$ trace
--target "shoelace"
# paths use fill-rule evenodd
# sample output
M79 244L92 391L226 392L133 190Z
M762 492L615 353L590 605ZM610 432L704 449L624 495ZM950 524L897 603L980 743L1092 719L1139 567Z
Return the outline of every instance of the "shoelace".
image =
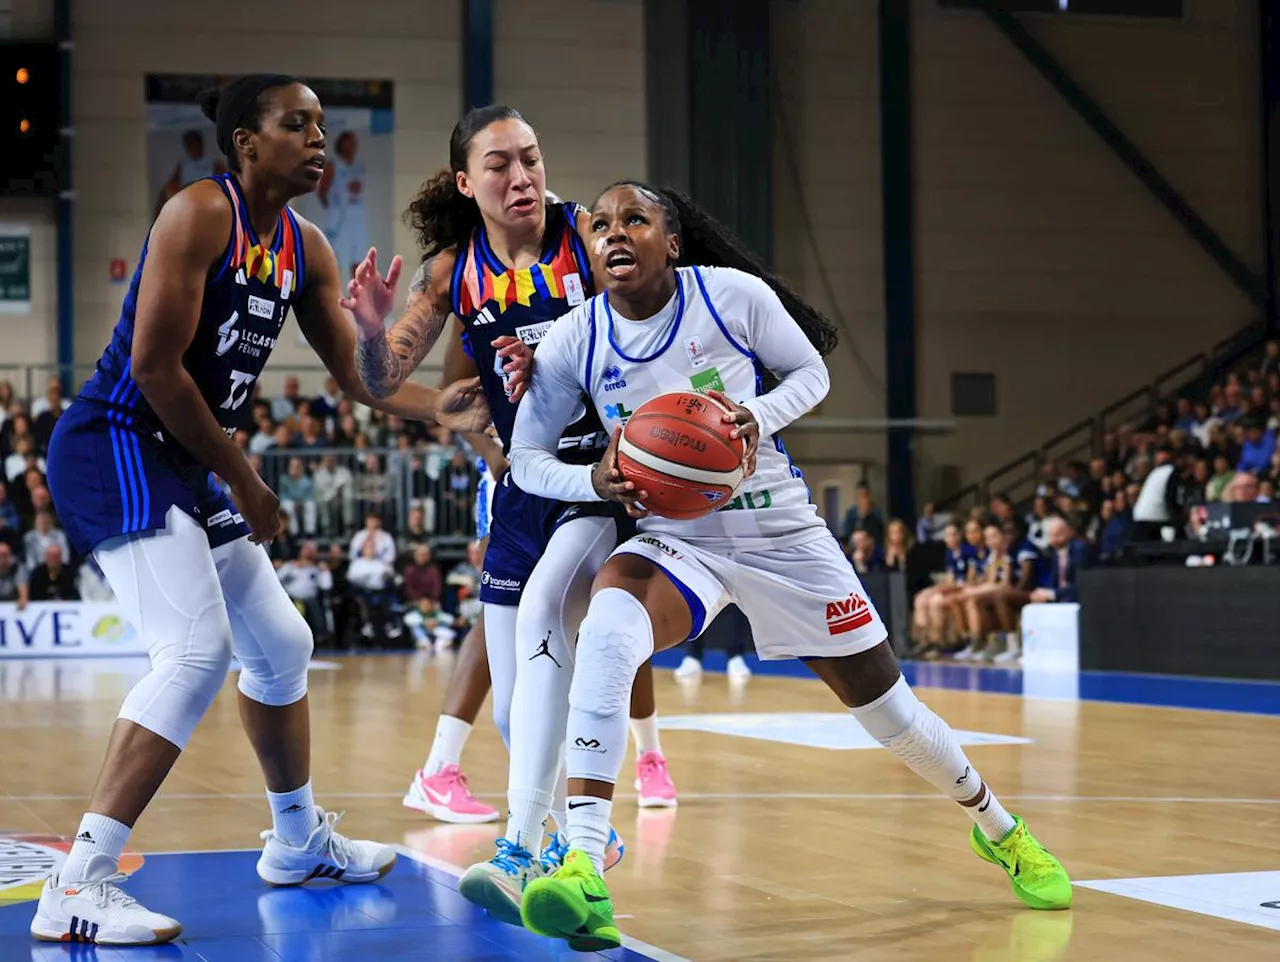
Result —
M666 767L665 760L660 757L649 755L641 763L642 773L641 771L642 778L649 775L665 775Z
M459 769L452 772L448 780L451 786L458 786L468 801L472 798L469 788L467 776Z
M354 855L354 847L351 841L335 831L338 821L345 815L345 811L340 813L326 812L325 817L325 824L328 834L326 845L326 851L329 856L341 870L345 871Z
M505 838L498 838L497 843L497 853L489 861L510 875L516 875L528 867L532 860L532 855L526 850Z
M114 906L124 908L136 904L136 900L118 887L130 877L125 873L117 872L95 881L83 885L77 890L77 894L89 896L99 908Z
M559 833L555 833L541 855L541 860L550 867L557 868L561 865L568 851L568 841Z

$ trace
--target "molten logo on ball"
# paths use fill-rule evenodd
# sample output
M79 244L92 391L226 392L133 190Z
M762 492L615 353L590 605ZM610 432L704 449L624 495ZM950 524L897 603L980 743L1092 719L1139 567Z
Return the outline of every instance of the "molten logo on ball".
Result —
M688 448L699 453L706 451L706 442L684 433L678 432L659 426L652 426L649 433L650 437L676 447Z

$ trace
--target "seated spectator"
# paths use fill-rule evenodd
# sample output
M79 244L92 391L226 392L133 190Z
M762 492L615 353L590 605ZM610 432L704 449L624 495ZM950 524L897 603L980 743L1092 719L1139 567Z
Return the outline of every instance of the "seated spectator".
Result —
M331 422L327 426L327 431L332 431L336 421L339 403L344 399L336 379L331 376L324 380L323 391L311 403L311 414L323 421Z
M63 396L63 388L60 376L54 374L48 379L45 395L34 400L30 407L30 415L33 420L46 413L56 412L58 416L69 407L71 402Z
M1258 483L1258 492L1255 503L1268 504L1273 502L1275 494L1275 485L1271 478L1265 478Z
M453 619L442 609L438 600L425 597L416 602L405 613L403 620L409 628L416 647L420 649L435 649L440 652L448 647L457 635L452 624Z
M1051 513L1048 500L1042 496L1036 496L1033 501L1031 513L1026 518L1028 533L1028 537L1037 548L1042 549L1048 545L1047 535L1045 524Z
M333 578L326 565L320 562L317 544L313 541L306 541L301 547L297 558L282 565L276 572L287 593L304 616L318 644L327 641L331 635L333 627L327 604L328 596L334 585Z
M263 408L255 417L256 432L252 435L249 441L248 449L251 454L260 455L275 446L275 436L277 425L271 418L269 414L269 409Z
M452 567L446 579L446 584L460 588L469 586L474 595L481 581L484 557L484 549L479 541L471 541L467 547L466 559Z
M8 490L6 484L0 483L0 520L3 520L10 528L17 528L20 522L17 508L8 497Z
M1237 473L1224 492L1222 500L1226 502L1245 503L1256 503L1259 493L1258 479L1251 473Z
M1245 438L1237 466L1237 470L1242 472L1246 471L1258 475L1265 473L1269 467L1272 456L1276 449L1276 435L1274 431L1265 430L1261 419L1251 417L1245 424Z
M1030 601L1038 603L1051 602L1074 602L1078 600L1077 583L1078 572L1088 564L1089 549L1087 543L1077 537L1068 522L1060 518L1052 518L1048 524L1049 547L1046 562L1043 567L1040 586L1031 593Z
M870 486L866 481L859 481L855 489L855 502L846 512L841 532L841 540L847 543L855 531L866 530L878 545L883 541L885 533L885 524L882 513L872 500Z
M372 543L374 547L374 556L389 566L394 566L396 559L396 539L388 532L383 529L381 515L377 512L369 512L365 518L365 527L353 536L347 553L353 559L362 557L367 543Z
M1103 561L1114 561L1119 557L1122 546L1130 539L1130 530L1132 522L1132 514L1127 505L1127 497L1124 491L1119 491L1111 501L1104 502L1101 517L1103 525L1099 540L1099 558Z
M902 520L895 518L889 522L886 534L886 544L882 553L882 562L885 570L903 572L907 571L907 561L914 544L914 540L908 527Z
M1176 467L1167 448L1160 448L1156 456L1156 466L1148 475L1144 481L1133 510L1133 528L1131 536L1132 541L1151 541L1160 539L1162 527L1181 524L1180 510L1177 502Z
M29 600L28 579L24 566L16 560L8 544L0 542L0 603L14 603L20 611L26 606Z
M883 571L885 567L885 558L873 535L865 529L855 530L850 540L850 549L849 556L851 564L860 575Z
M360 614L361 622L360 635L371 640L380 634L392 639L401 637L402 630L393 615L395 573L392 564L379 556L376 539L365 538L359 554L353 554L346 571L349 593Z
M446 489L444 511L444 523L440 528L453 536L464 535L472 525L473 517L473 503L476 486L476 478L473 465L463 450L455 449L445 477Z
M36 512L33 530L28 531L24 539L24 554L27 567L31 571L46 558L46 549L51 545L59 547L63 559L70 557L70 548L65 534L54 526L54 517L50 511L41 510Z
M39 456L34 440L29 434L15 438L11 452L4 460L4 476L7 481L14 482L30 468L34 467L44 473L46 469L45 459Z
M1231 469L1225 454L1219 454L1213 460L1213 473L1206 485L1206 499L1210 502L1214 502L1224 500L1224 494L1227 488L1234 479L1235 473Z
M321 421L312 415L306 415L301 418L300 432L293 438L292 447L304 450L312 450L330 447L329 442L323 433Z
M320 533L327 536L343 533L351 522L354 509L353 478L351 471L344 465L340 464L334 455L325 455L313 474L314 492Z
M81 601L89 602L108 603L114 602L118 599L97 563L91 555L80 564L77 573L76 582Z
M353 489L355 497L367 513L377 513L386 523L393 518L394 504L392 500L392 486L390 476L383 470L379 455L370 453L364 457L354 478Z
M429 598L437 602L442 601L443 591L443 579L439 565L432 559L432 549L427 545L423 544L414 549L412 561L403 571L403 595L407 602L414 603L424 598Z
M935 516L935 508L932 502L925 504L917 521L915 538L918 543L925 544L935 539L941 533L941 525L939 525Z
M271 399L271 411L273 419L278 422L285 420L296 415L298 404L302 399L300 392L299 381L296 375L289 375L284 378L282 395Z
M75 574L65 563L65 555L60 545L51 543L46 547L42 563L32 569L29 581L29 595L31 601L67 601L80 600Z
M299 457L291 457L288 462L287 474L279 480L277 491L281 508L289 520L289 531L294 534L298 534L300 526L306 535L312 536L316 533L317 517L317 507L315 497L315 484L312 478L306 475L303 460Z
M401 542L405 551L401 554L400 563L403 567L412 557L412 553L418 546L430 543L430 535L427 528L425 510L421 505L415 504L408 511L404 528L401 534Z

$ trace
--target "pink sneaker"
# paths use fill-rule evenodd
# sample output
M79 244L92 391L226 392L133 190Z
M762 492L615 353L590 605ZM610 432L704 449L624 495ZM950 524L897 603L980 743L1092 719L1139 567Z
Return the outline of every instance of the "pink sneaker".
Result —
M651 751L642 754L637 758L635 787L639 794L639 808L670 808L677 806L677 793L676 788L668 773L665 759L659 752Z
M429 814L441 821L460 824L492 822L499 818L499 810L478 801L469 790L466 777L457 764L448 764L434 775L426 776L422 770L418 770L403 800L403 806Z

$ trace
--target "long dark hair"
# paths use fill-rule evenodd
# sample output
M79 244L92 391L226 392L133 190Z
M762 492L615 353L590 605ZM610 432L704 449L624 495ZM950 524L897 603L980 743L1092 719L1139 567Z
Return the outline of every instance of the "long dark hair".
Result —
M456 174L465 170L472 141L476 135L495 122L507 120L516 120L532 128L518 110L507 105L494 104L469 110L455 125L450 138L450 166L426 181L404 215L406 223L416 234L425 260L464 241L481 222L481 213L474 199L466 197L457 189Z
M826 356L837 346L839 335L836 326L819 311L805 301L779 277L768 270L733 232L687 196L675 190L658 188L641 181L623 180L610 185L600 195L618 186L630 186L643 192L662 207L668 231L680 237L678 265L717 266L734 268L762 278L778 296L783 305L821 355Z

